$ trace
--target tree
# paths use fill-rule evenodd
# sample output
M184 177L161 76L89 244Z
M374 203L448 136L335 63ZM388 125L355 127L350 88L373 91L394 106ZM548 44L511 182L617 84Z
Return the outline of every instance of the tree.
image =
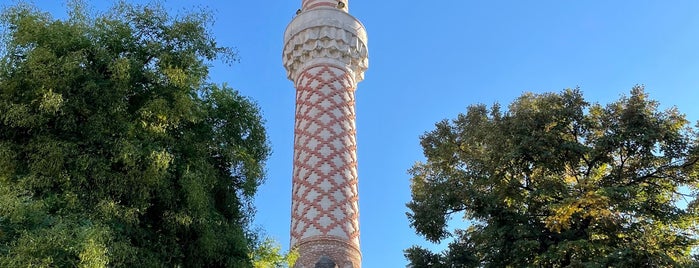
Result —
M0 267L252 267L251 251L257 234L250 228L253 195L264 178L264 162L270 153L259 109L255 103L228 87L207 82L208 62L219 58L236 60L232 49L218 46L207 29L211 18L206 12L170 16L159 5L134 5L118 2L110 12L95 14L85 13L85 4L75 0L70 5L70 14L67 20L54 19L26 4L7 7L1 15L4 32L0 65Z
M636 85L629 94L606 106L586 102L578 89L546 94L525 94L513 102L504 113L497 104L489 108L483 105L470 106L465 114L460 114L455 120L438 122L435 129L420 137L426 159L425 163L417 162L410 171L412 199L408 204L410 225L429 241L438 242L450 236L456 237L444 253L432 253L416 246L406 251L406 256L414 267L681 267L696 265L690 253L697 244L699 165L699 140L683 114L675 108L660 111L658 102L650 100L642 87ZM450 233L447 224L452 215L461 215L468 224L468 228Z
M256 248L251 253L251 257L253 260L253 268L282 268L293 267L298 257L298 252L294 250L284 253L281 252L281 246L274 240L270 238L265 238L262 242L258 243Z

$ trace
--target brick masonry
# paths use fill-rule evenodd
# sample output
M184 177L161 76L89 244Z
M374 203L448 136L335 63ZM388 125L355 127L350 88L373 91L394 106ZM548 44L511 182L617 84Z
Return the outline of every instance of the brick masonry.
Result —
M339 240L333 237L318 237L309 241L301 242L298 247L299 255L304 257L299 258L296 264L296 268L302 267L305 268L311 268L315 267L319 260L325 257L329 258L336 264L338 268L356 268L361 267L361 254L358 249L348 244L344 241Z
M364 79L364 72L368 67L367 36L363 25L348 13L347 0L303 0L300 10L285 31L282 57L288 78L294 82L296 89L296 108L295 117L291 232L291 247L299 251L299 256L295 268L335 267L342 268L361 268L361 256L359 234L358 179L357 171L355 109L355 91L357 83Z
M351 77L343 70L332 66L322 65L310 68L302 73L297 84L292 209L291 238L292 247L299 248L301 256L308 257L309 263L320 258L317 254L303 254L307 252L324 252L338 264L350 259L354 263L359 263L359 215L357 185L356 137L355 119L354 86ZM322 251L321 245L329 246Z

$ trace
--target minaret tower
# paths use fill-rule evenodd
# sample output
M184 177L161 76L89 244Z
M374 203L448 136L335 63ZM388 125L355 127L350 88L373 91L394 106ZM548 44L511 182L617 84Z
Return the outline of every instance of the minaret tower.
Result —
M367 39L364 26L355 18L348 13L348 0L302 0L302 6L285 31L284 40L283 62L290 80L294 83L296 90L296 100L291 229L291 247L297 249L299 255L295 268L337 267L342 268L361 268L361 258L359 238L358 176L357 171L355 114L355 91L357 83L363 80L363 75L368 66Z

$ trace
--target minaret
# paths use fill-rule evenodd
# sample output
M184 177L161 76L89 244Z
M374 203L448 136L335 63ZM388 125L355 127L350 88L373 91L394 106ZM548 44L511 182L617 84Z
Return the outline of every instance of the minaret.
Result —
M357 83L363 80L363 75L368 66L367 39L364 26L355 18L348 13L348 0L302 0L302 6L285 31L284 40L283 62L290 80L294 83L296 90L296 100L291 229L291 247L297 249L299 255L295 268L331 267L348 268L361 268L361 256L359 238L358 176L357 171L355 114L355 91Z

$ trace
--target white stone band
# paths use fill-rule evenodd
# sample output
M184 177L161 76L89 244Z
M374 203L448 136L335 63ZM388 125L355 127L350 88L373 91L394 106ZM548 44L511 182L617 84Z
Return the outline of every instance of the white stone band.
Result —
M368 56L366 31L363 25L355 18L342 10L330 8L320 8L301 13L289 24L284 35L285 41L283 56L283 63L287 71L288 78L295 82L302 71L315 65L326 64L349 70L356 83L363 80L365 70L368 68Z

